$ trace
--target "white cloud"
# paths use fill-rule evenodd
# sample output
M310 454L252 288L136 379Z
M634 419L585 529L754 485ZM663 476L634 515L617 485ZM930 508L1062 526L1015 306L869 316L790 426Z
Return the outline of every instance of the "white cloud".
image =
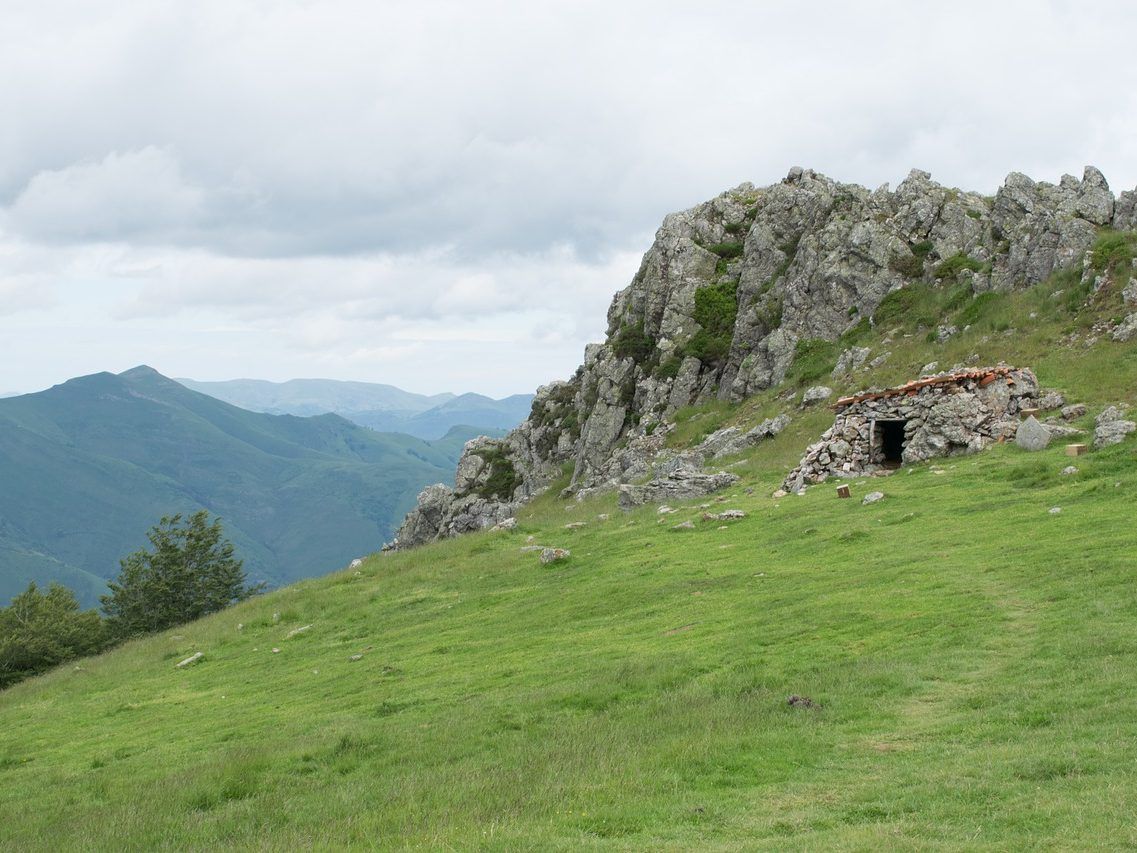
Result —
M524 390L576 366L583 341L602 333L607 298L627 282L661 217L745 180L772 183L796 163L871 186L900 180L915 166L947 184L992 191L1012 169L1050 180L1094 162L1120 191L1137 183L1137 63L1128 62L1137 13L1129 2L1099 2L1091 13L1071 2L962 2L940 7L894 2L743 3L720 0L684 7L634 0L615 4L586 0L371 3L348 0L223 0L84 3L47 0L6 9L0 43L0 305L7 358L32 325L57 343L37 376L59 378L112 362L170 359L185 375L268 374L290 369L356 377L405 359L393 382L460 388L460 370ZM0 387L29 387L26 372L0 365ZM463 340L404 339L446 328Z

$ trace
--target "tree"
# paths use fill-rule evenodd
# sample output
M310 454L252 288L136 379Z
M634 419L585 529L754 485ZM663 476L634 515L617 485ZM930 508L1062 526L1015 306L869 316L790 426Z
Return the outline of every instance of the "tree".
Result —
M209 522L207 511L201 510L184 521L181 515L165 517L147 534L153 550L142 549L123 558L119 576L108 584L112 593L101 598L110 629L116 637L123 638L149 633L187 622L223 609L260 591L263 585L246 586L242 562L234 557L234 545L223 539L220 519Z
M63 662L100 651L106 646L106 629L98 613L93 610L81 611L73 591L54 582L42 593L33 581L24 592L12 599L9 607L0 609L0 688L45 671Z

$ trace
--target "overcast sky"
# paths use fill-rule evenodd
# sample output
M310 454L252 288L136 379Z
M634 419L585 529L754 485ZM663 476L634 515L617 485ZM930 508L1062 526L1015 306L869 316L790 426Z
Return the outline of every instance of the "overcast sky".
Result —
M793 2L363 2L271 2L267 0L9 3L0 26L0 392L38 390L72 376L148 363L168 375L201 379L321 377L387 382L419 392L472 390L501 396L572 374L586 342L602 338L610 296L629 282L662 217L745 181L775 183L795 164L874 187L920 167L942 183L992 192L1012 169L1051 181L1095 163L1117 191L1137 186L1137 6L1129 2Z

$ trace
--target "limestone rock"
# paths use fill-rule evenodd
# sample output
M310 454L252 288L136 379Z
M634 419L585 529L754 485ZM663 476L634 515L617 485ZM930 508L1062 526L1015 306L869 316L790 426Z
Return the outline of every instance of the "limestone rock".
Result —
M675 531L688 530L696 528L692 521L688 520L675 525L671 529Z
M619 486L619 506L624 509L629 509L649 503L684 500L702 496L728 487L739 481L739 476L725 472L711 474L688 471L678 471L670 475L651 481L642 485L631 485L627 484Z
M1064 405L1061 410L1061 417L1066 420L1072 420L1085 415L1087 411L1086 405L1081 404Z
M1137 423L1124 418L1125 411L1119 407L1111 406L1098 415L1095 421L1094 446L1098 448L1120 443L1129 434L1137 430Z
M1032 415L1022 422L1019 426L1015 436L1015 441L1017 445L1028 451L1039 451L1044 449L1049 445L1051 438L1051 432Z
M877 491L873 491L865 495L862 501L862 505L869 505L883 500L885 496L883 492Z
M844 377L858 370L866 362L871 351L868 347L853 347L843 351L832 373L833 377Z
M833 393L832 389L824 386L814 386L809 388L803 393L801 403L802 407L811 406L829 399Z
M1128 342L1137 339L1137 312L1129 314L1122 323L1117 326L1111 333L1111 337L1114 341L1123 342Z
M551 563L566 560L571 556L571 552L567 549L547 547L541 550L540 561L543 565L547 565Z
M180 669L192 666L200 662L204 657L204 653L199 651L177 663L174 667Z

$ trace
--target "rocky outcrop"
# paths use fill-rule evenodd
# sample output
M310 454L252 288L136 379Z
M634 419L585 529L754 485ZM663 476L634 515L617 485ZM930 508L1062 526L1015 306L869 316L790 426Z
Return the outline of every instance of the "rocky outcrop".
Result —
M658 474L658 433L679 408L716 399L737 401L785 380L799 351L815 340L834 341L858 324L874 322L875 313L889 294L919 282L943 282L978 293L1035 285L1059 268L1082 263L1099 290L1118 272L1092 269L1088 252L1102 227L1137 228L1137 189L1114 197L1100 171L1087 166L1081 179L1066 175L1055 185L1012 173L993 196L944 187L915 169L894 190L841 183L808 169L793 168L782 182L761 188L746 182L703 204L666 216L631 283L613 297L605 342L587 346L583 363L571 379L540 388L529 419L497 444L517 476L512 493L492 498L506 503L528 500L571 467L570 491L609 487ZM869 352L851 347L838 361L833 375L845 376L888 359L887 352L868 362ZM470 509L441 512L442 527L421 518L410 527L447 536L455 517L469 518ZM457 484L450 501L464 502L480 489ZM462 481L477 480L479 464L463 462ZM948 325L928 330L934 339L945 340L957 331ZM951 424L932 436L951 442ZM439 492L429 493L433 515L438 515ZM475 524L494 515L481 505ZM1128 278L1114 283L1119 291L1127 287Z
M619 504L621 508L629 509L651 503L685 500L703 496L728 487L739 481L739 476L725 472L704 473L686 469L682 469L666 476L640 485L626 484L619 486Z
M1126 411L1123 407L1111 406L1105 409L1095 420L1094 446L1099 448L1119 443L1123 441L1127 435L1137 430L1137 423L1126 418Z

